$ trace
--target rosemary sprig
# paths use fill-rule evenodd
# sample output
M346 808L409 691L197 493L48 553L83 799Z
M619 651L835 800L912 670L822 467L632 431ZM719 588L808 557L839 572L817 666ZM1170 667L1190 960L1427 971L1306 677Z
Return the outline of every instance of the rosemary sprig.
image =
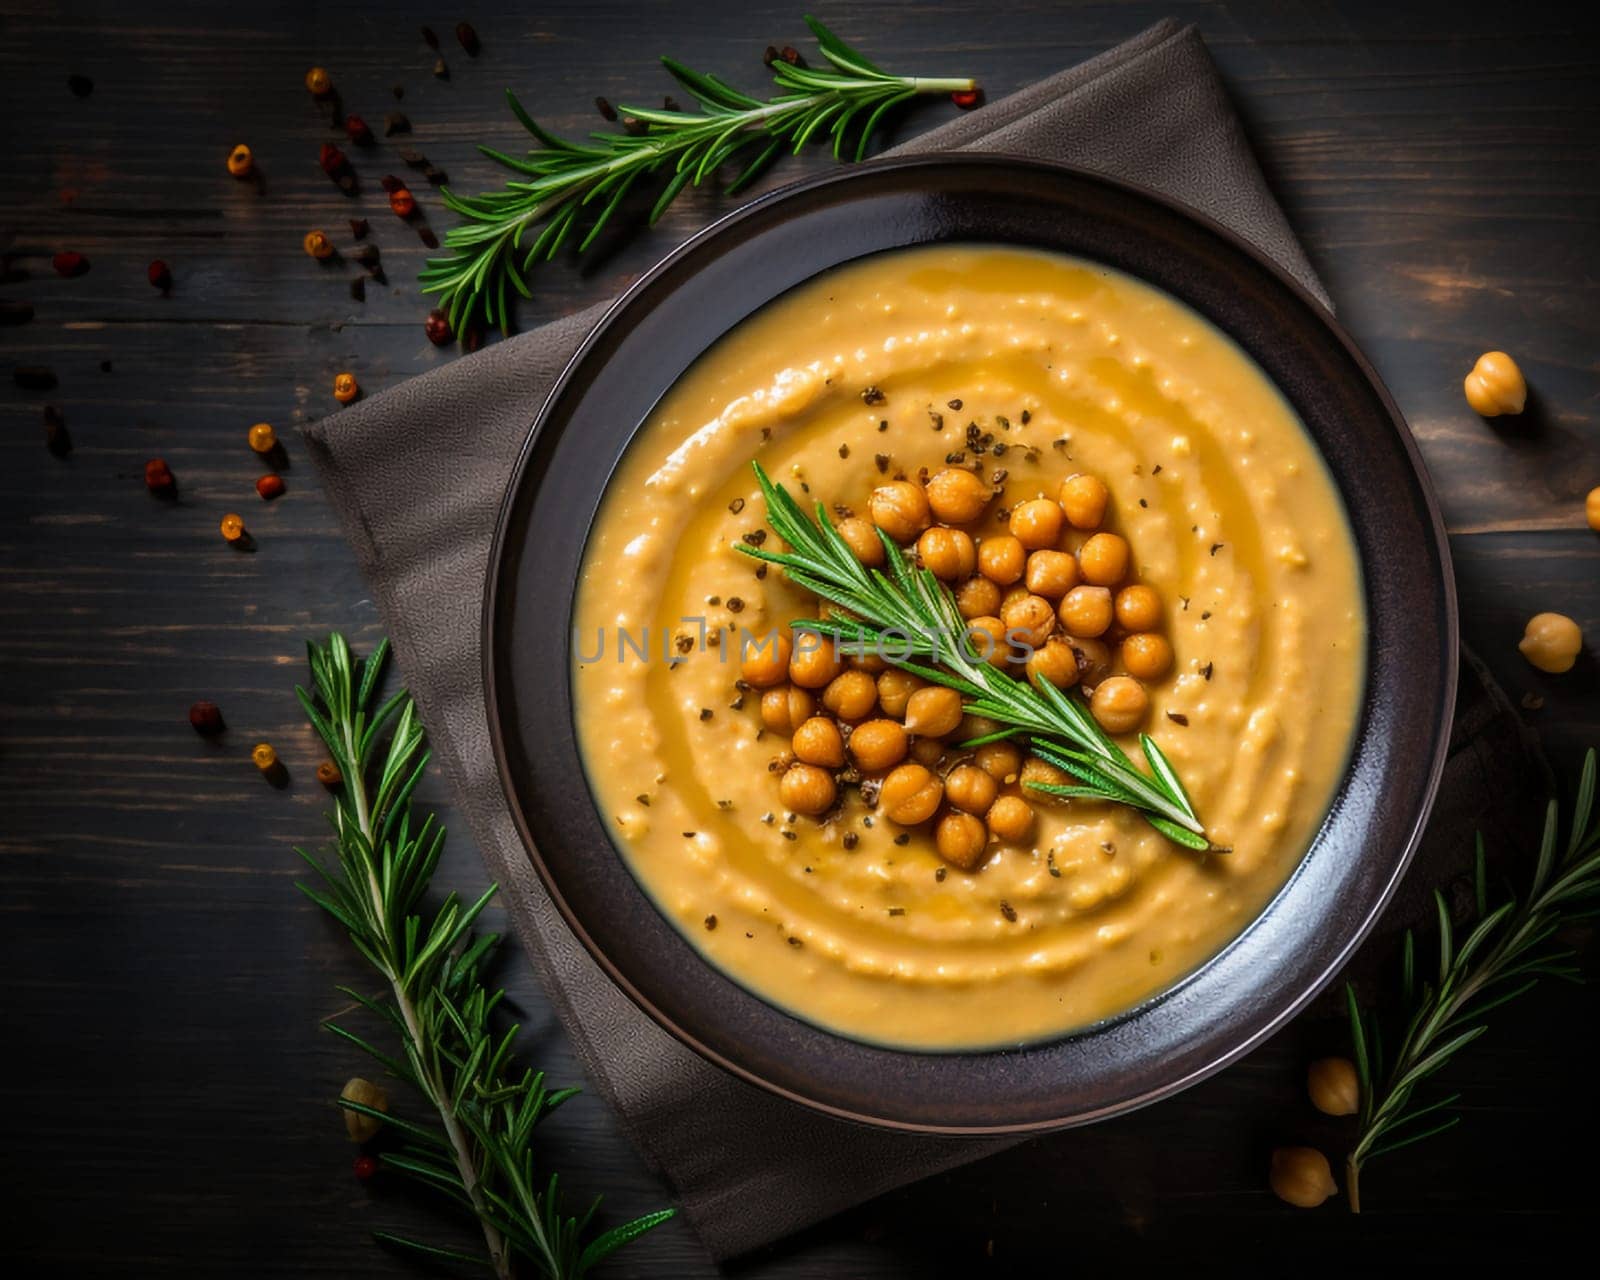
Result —
M1592 821L1596 783L1596 752L1586 754L1574 803L1566 849L1558 853L1559 817L1555 799L1548 801L1539 853L1526 899L1511 898L1490 912L1484 844L1480 833L1476 842L1474 866L1475 925L1458 947L1450 911L1442 892L1435 891L1439 935L1437 980L1417 982L1414 935L1406 932L1402 955L1402 1008L1408 1011L1401 1040L1391 1062L1386 1056L1376 1013L1363 1012L1351 986L1345 986L1353 1049L1361 1095L1358 1136L1346 1159L1347 1193L1351 1211L1360 1212L1360 1174L1368 1161L1449 1129L1460 1117L1446 1112L1461 1096L1453 1094L1419 1104L1412 1102L1417 1086L1444 1067L1461 1050L1487 1031L1482 1015L1532 988L1540 977L1578 980L1570 951L1550 942L1560 928L1594 914L1592 899L1600 892L1600 820Z
M374 1235L427 1256L487 1264L499 1278L514 1276L519 1258L549 1280L573 1280L625 1243L673 1216L673 1209L652 1213L588 1238L598 1199L578 1218L562 1212L556 1176L538 1173L531 1144L536 1124L579 1090L546 1088L543 1075L518 1066L511 1053L518 1027L492 1025L504 992L488 988L481 976L499 941L493 934L472 938L471 927L497 890L493 886L469 906L451 892L428 920L421 906L443 847L444 833L431 814L414 824L410 799L429 762L429 752L409 694L402 690L373 707L387 653L387 641L359 664L342 636L334 633L326 646L307 644L315 693L296 687L300 703L343 777L332 816L336 858L330 862L297 849L323 883L299 888L347 929L353 944L389 984L385 995L375 998L345 987L340 990L391 1026L401 1045L397 1056L339 1025L328 1025L426 1098L439 1123L419 1123L341 1098L341 1106L380 1118L398 1137L397 1145L380 1156L382 1165L412 1177L477 1218L487 1253L475 1256L381 1231Z
M766 504L768 524L792 550L778 553L739 543L741 553L785 567L791 580L845 612L826 619L796 620L792 629L832 637L850 651L868 651L931 682L952 688L964 695L967 711L1005 725L1002 731L965 745L1022 735L1036 755L1078 779L1078 785L1028 784L1034 789L1059 796L1114 802L1132 807L1168 839L1194 850L1214 850L1177 774L1154 740L1144 733L1138 739L1151 772L1145 775L1101 728L1080 700L1045 680L1026 684L995 668L974 651L952 593L928 570L919 568L879 529L889 572L865 568L835 529L823 504L816 503L816 523L808 518L783 486L775 484L758 462L752 464Z
M887 111L917 95L972 90L972 79L904 77L882 71L812 17L805 19L828 66L813 67L779 58L772 61L773 78L781 93L764 102L667 57L662 63L702 108L698 113L623 105L617 109L636 122L635 132L593 133L586 143L561 139L536 124L511 92L506 93L513 114L542 147L520 159L485 146L484 154L528 178L508 182L502 190L471 197L442 190L444 203L465 220L445 235L449 256L431 259L419 276L424 293L437 293L456 331L481 307L490 323L508 329L511 291L532 298L526 277L539 260L549 260L580 231L579 252L589 247L639 181L665 176L648 218L652 225L685 186L702 184L737 155L744 165L725 190L730 196L745 188L787 148L796 153L813 138L830 138L834 157L842 160L848 147L859 161Z

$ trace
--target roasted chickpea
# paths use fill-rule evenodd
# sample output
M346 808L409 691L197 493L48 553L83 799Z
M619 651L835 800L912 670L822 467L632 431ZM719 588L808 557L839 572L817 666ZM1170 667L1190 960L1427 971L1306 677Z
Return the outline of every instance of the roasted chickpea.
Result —
M1360 1109L1360 1088L1357 1070L1351 1060L1341 1057L1317 1059L1308 1066L1307 1086L1310 1099L1317 1110L1332 1116L1354 1115Z
M944 581L954 581L972 574L976 563L976 551L970 536L962 531L935 525L923 532L917 542L917 549L922 565Z
M1108 645L1101 640L1090 638L1073 638L1070 643L1078 663L1080 681L1088 690L1094 687L1112 673L1112 653Z
M996 741L981 746L975 751L974 762L999 783L1007 783L1016 780L1022 765L1021 751L1013 744L1006 741Z
M878 719L868 721L856 727L850 735L848 746L850 755L864 773L877 773L892 768L904 759L907 749L907 734L901 725L892 720Z
M1520 414L1525 409L1527 385L1523 374L1513 358L1501 351L1491 351L1479 357L1463 384L1466 397L1474 411L1485 417Z
M1001 595L999 586L989 578L980 575L969 578L956 589L955 597L958 610L963 618L969 620L976 617L997 614L1000 607Z
M982 821L969 813L951 812L942 818L936 828L935 837L936 850L943 860L963 871L974 871L982 861L987 850L988 833Z
M1010 651L1005 635L1005 626L1000 618L992 616L982 616L968 620L967 635L968 644L975 655L992 666L1003 667L1009 659Z
M1153 588L1143 584L1135 584L1124 588L1116 594L1114 609L1116 622L1129 632L1151 631L1159 624L1162 614L1162 607L1159 595Z
M909 481L892 481L873 490L869 500L869 509L873 522L894 540L901 543L910 543L930 524L931 514L928 499L922 487Z
M1086 531L1097 529L1103 521L1109 497L1107 487L1097 476L1079 472L1063 481L1059 493L1059 501L1067 520L1073 528Z
M868 651L859 653L850 654L846 659L851 669L863 672L875 677L889 669L889 664L885 658L875 651Z
M1326 1156L1316 1149L1304 1147L1276 1148L1270 1158L1269 1185L1278 1198L1296 1207L1315 1208L1336 1193L1337 1189Z
M803 688L817 689L826 686L845 669L845 663L833 640L810 632L803 632L795 641L787 670L791 682Z
M999 535L982 539L978 547L978 569L985 577L1003 587L1021 579L1025 570L1026 550L1021 542L1013 536Z
M1600 486L1590 490L1586 498L1585 510L1587 523L1590 529L1600 533Z
M912 760L932 770L937 770L945 756L945 743L942 739L922 737L912 741L908 753Z
M1518 647L1527 660L1539 670L1557 674L1566 672L1572 668L1582 648L1582 635L1577 623L1569 617L1557 613L1548 612L1535 615L1526 625L1525 634Z
M869 567L882 567L885 562L885 551L881 540L873 523L863 518L852 516L840 520L834 525L835 529L861 563Z
M1095 534L1086 541L1078 553L1080 571L1085 581L1096 586L1112 587L1122 580L1128 570L1129 550L1126 540L1115 534L1102 532Z
M794 755L804 763L830 769L841 768L844 763L844 739L836 723L825 717L818 716L805 721L794 731L791 746Z
M784 773L780 782L780 797L785 808L801 814L816 815L828 810L836 800L837 788L832 775L824 769L805 763L795 763Z
M957 808L982 817L995 801L998 792L998 784L987 772L972 764L962 764L951 770L945 780L945 796L949 803Z
M877 700L876 682L870 674L857 670L846 670L834 678L826 687L822 695L822 704L842 721L853 722L863 720L873 711Z
M752 636L742 641L741 658L741 676L750 685L763 688L777 685L785 679L793 651L793 642L786 631L777 630L761 636Z
M956 690L941 686L931 686L917 690L911 695L905 711L905 726L907 731L926 737L945 738L960 725L963 715L962 699Z
M1112 593L1104 586L1078 586L1068 592L1058 607L1057 614L1063 629L1072 636L1082 638L1098 637L1108 629L1114 617Z
M1065 803L1065 798L1034 789L1036 785L1071 786L1073 779L1061 769L1035 757L1030 757L1022 764L1019 779L1024 796L1032 804L1059 805Z
M1013 607L1019 602L1027 598L1033 594L1023 582L1019 582L1003 590L1001 594L1000 607L997 614L1003 618L1007 610Z
M1017 796L1000 796L986 813L986 820L989 830L997 839L1011 843L1019 843L1028 839L1032 832L1035 819L1034 811L1027 801Z
M1003 607L1001 617L1006 628L1008 639L1013 643L1026 646L1032 650L1038 650L1053 631L1056 623L1055 610L1050 601L1040 596L1029 594Z
M815 699L808 691L786 684L765 690L761 696L761 715L763 726L773 732L788 736L815 713Z
M1077 562L1069 552L1042 548L1031 553L1027 559L1025 580L1028 589L1032 594L1058 600L1079 583L1079 570Z
M993 495L990 487L977 475L965 469L953 468L939 471L926 484L926 494L932 513L939 519L951 524L966 524L978 519Z
M1035 649L1026 662L1026 670L1030 680L1045 680L1059 688L1069 688L1077 684L1080 677L1076 655L1067 640L1060 636L1051 636L1043 646Z
M943 797L943 784L929 769L920 764L906 763L898 766L884 779L879 794L879 809L891 820L902 826L912 826L928 820L937 810Z
M1127 636L1121 647L1122 664L1130 675L1146 681L1157 680L1166 674L1173 662L1173 651L1168 641L1160 633L1146 632Z
M1124 734L1133 731L1143 720L1148 710L1149 700L1144 688L1137 680L1127 676L1114 676L1104 680L1095 688L1090 704L1092 714L1106 732L1112 734Z
M1012 510L1008 530L1026 549L1031 550L1054 547L1059 539L1064 516L1060 505L1051 499L1039 498L1020 503Z
M999 732L1003 727L997 722L989 718L968 713L963 716L952 737L958 743L991 736Z
M896 669L890 669L879 676L877 682L877 694L880 707L886 715L903 719L910 697L924 686L924 681L910 673Z

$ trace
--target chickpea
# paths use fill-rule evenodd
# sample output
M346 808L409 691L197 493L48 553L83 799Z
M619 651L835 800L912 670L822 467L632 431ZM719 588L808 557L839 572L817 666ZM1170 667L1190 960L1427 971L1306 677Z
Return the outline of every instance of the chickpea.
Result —
M1092 714L1106 732L1112 734L1123 734L1133 731L1143 721L1150 701L1143 687L1137 680L1127 676L1113 676L1103 681L1095 688L1090 705Z
M1021 579L1025 569L1026 550L1017 538L1007 535L985 537L980 543L978 549L978 569L985 577L1003 587Z
M920 764L906 763L898 766L884 779L879 794L879 809L891 820L902 826L913 826L928 820L937 811L943 795L943 784L930 770Z
M806 764L831 769L841 768L844 763L844 739L837 725L829 718L818 716L805 721L794 731L791 748L795 756Z
M897 669L889 669L877 678L878 702L884 713L890 717L903 718L910 698L915 692L924 687L925 682L918 677Z
M815 633L805 632L795 642L788 667L790 681L803 688L816 689L826 686L846 668L835 641Z
M851 734L848 745L849 753L859 768L865 773L876 773L892 768L904 759L907 749L907 735L902 726L894 721L885 719L869 720L856 727Z
M871 651L851 654L847 657L848 666L854 670L864 672L875 677L889 669L889 662L877 652Z
M974 755L974 762L999 783L1007 783L1015 780L1020 772L1022 761L1021 752L1014 744L1006 741L995 741L979 747Z
M963 709L960 695L956 690L941 686L931 686L917 690L911 695L905 711L905 727L907 731L926 737L944 738L958 727L963 717Z
M1485 418L1524 412L1527 386L1524 376L1512 357L1501 351L1491 351L1479 357L1472 370L1464 380L1464 392L1471 408Z
M1029 801L1036 804L1055 805L1065 804L1065 798L1034 789L1039 784L1054 786L1070 786L1074 781L1066 772L1035 757L1029 757L1022 765L1019 777L1023 793Z
M1021 797L1008 795L998 798L987 812L986 819L989 830L996 838L1009 843L1021 843L1029 838L1033 830L1035 815L1031 806Z
M936 829L935 838L936 851L943 860L963 871L974 871L982 861L987 850L988 834L983 822L969 813L951 812L942 817Z
M970 536L962 531L935 525L922 533L916 545L922 565L944 581L954 581L972 574L976 563L976 551Z
M1080 638L1091 638L1101 636L1110 626L1114 615L1113 599L1109 590L1103 586L1078 586L1068 592L1058 607L1058 617L1064 630L1070 635Z
M1019 582L1003 590L1001 595L1000 606L998 616L1004 617L1007 610L1013 607L1019 602L1027 598L1033 594L1024 583Z
M975 655L992 666L1003 667L1009 659L1009 648L1005 635L1005 627L1000 618L992 616L982 616L968 620L967 643Z
M921 737L912 741L908 754L912 760L932 770L937 770L945 757L945 743L938 738Z
M999 586L989 578L982 576L975 576L968 579L955 590L955 597L958 610L963 618L969 620L976 617L997 614L1000 607L1001 596Z
M1107 587L1115 586L1127 573L1129 558L1129 548L1125 540L1116 534L1101 532L1090 537L1079 550L1079 566L1083 579L1090 584Z
M1051 599L1059 599L1079 583L1078 563L1070 553L1051 549L1041 549L1031 553L1026 562L1025 579L1028 590L1033 594Z
M742 641L741 656L741 676L748 684L760 688L774 686L783 681L789 668L793 651L793 643L788 633L780 630L760 636L753 636Z
M1127 636L1121 647L1122 662L1129 675L1148 681L1157 680L1166 674L1173 662L1173 651L1168 641L1160 633L1146 632Z
M969 714L964 714L953 736L957 743L988 737L1000 732L1003 726L990 718Z
M1076 655L1071 646L1063 637L1054 636L1027 658L1026 670L1030 680L1045 680L1059 688L1070 688L1078 683L1080 676Z
M885 562L885 551L875 526L869 521L860 517L851 516L840 520L835 525L836 530L862 564L871 567L882 567Z
M1332 1116L1354 1115L1360 1108L1360 1087L1356 1069L1349 1059L1334 1057L1316 1060L1310 1064L1307 1074L1307 1086L1310 1099L1317 1110Z
M1097 529L1103 522L1109 497L1107 487L1098 477L1079 472L1063 481L1059 493L1059 501L1067 520L1073 528L1086 531Z
M950 771L945 780L945 797L953 807L982 817L994 802L998 793L998 783L986 772L973 764L962 764Z
M868 673L857 670L846 670L834 678L826 687L822 695L822 704L842 721L853 722L863 720L873 711L877 701L876 681Z
M836 800L837 788L833 776L824 769L805 763L796 763L785 772L780 782L780 797L785 808L801 814L816 815L828 810Z
M1277 1148L1271 1153L1269 1185L1276 1196L1295 1207L1315 1208L1338 1191L1327 1160L1320 1151L1304 1147Z
M1002 609L1001 617L1006 626L1008 637L1013 643L1035 650L1039 649L1055 628L1055 610L1050 601L1041 596L1027 595Z
M1162 608L1159 594L1152 588L1143 584L1135 584L1124 588L1116 595L1114 609L1116 622L1129 632L1142 632L1154 630L1161 620Z
M1070 643L1078 663L1080 682L1090 690L1112 673L1112 654L1110 648L1101 640L1090 638L1073 638Z
M1562 614L1547 612L1535 615L1527 624L1524 636L1518 646L1525 658L1539 670L1555 674L1564 673L1572 668L1582 648L1582 633L1576 622Z
M920 486L909 481L894 481L873 489L869 502L869 509L873 522L890 537L899 543L908 543L915 539L932 521L927 495Z
M1012 510L1008 530L1026 549L1031 550L1054 547L1060 536L1064 516L1060 505L1051 499L1039 498L1020 503Z
M816 700L808 691L785 684L766 690L761 696L761 718L765 729L790 736L797 728L814 714Z
M926 491L931 510L937 518L951 524L966 524L978 519L993 495L991 488L977 475L965 469L953 468L940 471L927 482Z
M1586 498L1585 510L1587 523L1591 530L1600 532L1600 486L1590 490Z

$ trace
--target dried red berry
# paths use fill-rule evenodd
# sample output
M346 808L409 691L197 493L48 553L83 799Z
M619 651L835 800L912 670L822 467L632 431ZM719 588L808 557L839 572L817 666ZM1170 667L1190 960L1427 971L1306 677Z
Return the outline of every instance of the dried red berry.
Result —
M374 137L370 128L360 116L352 114L347 116L344 122L344 128L349 138L354 144L363 146L372 145L374 141Z
M164 292L170 288L172 283L172 277L169 265L163 260L157 259L151 261L147 269L147 278L153 287Z
M956 106L964 110L974 108L982 102L982 90L976 87L969 90L961 90L952 92L951 99Z
M145 465L145 483L150 492L164 496L172 494L176 488L174 476L164 459L156 458L148 461Z
M455 34L464 51L470 56L476 56L480 50L481 46L479 38L473 26L469 22L463 21L457 24L455 28Z
M194 730L204 736L213 736L222 732L225 726L219 707L214 702L202 700L192 704L188 713L189 721Z
M411 217L416 211L416 200L407 188L402 187L389 195L389 203L392 211L402 219Z
M335 179L348 168L348 158L342 150L332 143L323 143L320 149L319 158L319 164L326 174Z
M285 483L280 475L273 473L261 475L257 480L255 486L258 495L264 500L270 501L282 495L285 491Z
M380 186L386 193L391 194L397 191L407 189L404 179L392 174L384 176L380 181Z
M434 309L427 316L425 322L425 333L430 342L437 346L441 346L449 342L453 336L448 318L442 310Z
M69 278L82 275L89 270L89 260L81 253L74 251L64 251L53 255L52 264L58 275Z
M373 1178L378 1171L379 1165L377 1159L369 1155L362 1154L354 1159L353 1170L356 1177L364 1181Z

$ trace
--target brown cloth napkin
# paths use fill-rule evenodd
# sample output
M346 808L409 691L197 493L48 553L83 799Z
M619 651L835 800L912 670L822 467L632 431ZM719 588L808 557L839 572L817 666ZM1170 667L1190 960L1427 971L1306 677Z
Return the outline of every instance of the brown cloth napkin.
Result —
M404 675L491 875L501 884L514 925L594 1083L617 1110L634 1140L671 1186L706 1246L719 1258L744 1252L882 1192L999 1149L1007 1142L932 1138L880 1132L825 1118L765 1094L704 1062L648 1020L602 975L563 924L530 867L502 795L491 754L480 674L480 605L492 531L512 464L549 387L603 309L598 306L459 361L306 428L306 438L377 602ZM1168 20L1102 55L916 139L903 151L992 150L1077 163L1155 188L1201 209L1260 246L1318 295L1325 296L1253 159L1206 50L1194 29ZM1493 794L1480 774L1463 774L1452 792L1478 804ZM1481 685L1468 679L1469 695L1482 699Z

